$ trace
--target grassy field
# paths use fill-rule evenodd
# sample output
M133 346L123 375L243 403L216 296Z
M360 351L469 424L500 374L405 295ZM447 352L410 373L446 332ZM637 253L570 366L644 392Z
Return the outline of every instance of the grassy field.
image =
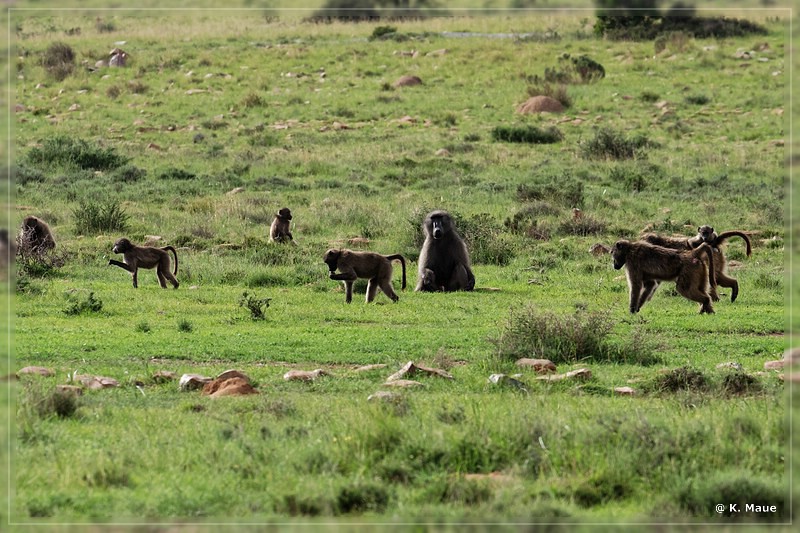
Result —
M198 11L165 15L115 13L92 16L21 13L12 16L14 186L8 228L32 214L49 221L59 245L44 263L17 261L12 284L14 351L9 373L29 365L49 367L56 375L4 383L13 398L11 501L6 519L14 524L210 522L337 523L730 523L788 521L789 424L786 385L764 362L779 359L789 345L785 253L786 158L789 27L784 13L748 14L766 33L704 40L680 33L648 41L617 41L595 37L591 13L523 14L349 24L247 14ZM727 254L742 290L734 304L727 289L708 317L666 283L637 316L628 314L626 281L607 255L596 257L588 249L647 231L691 236L701 224L752 232L753 255L746 258L741 240L732 238ZM330 247L356 247L409 258L408 288L415 286L423 217L432 209L449 209L470 246L478 290L458 294L402 292L396 305L380 294L375 304L363 304L363 283L349 306L339 283L329 280L321 255ZM161 290L152 271L140 271L138 290L124 271L107 265L115 239L124 235L141 244L150 235L179 249L179 290ZM249 375L260 394L214 399L152 379L159 370L214 376L233 367ZM407 360L446 370L454 379L425 376L391 403L366 401ZM549 357L561 372L588 367L589 380L544 381L514 364L521 357ZM113 377L121 386L63 399L53 391L75 373ZM268 243L268 229L275 211L291 207L296 247ZM568 104L564 112L522 115L515 108L534 94L550 91ZM773 513L715 513L719 503L777 505ZM603 66L604 78L586 81L571 66L582 55ZM284 382L284 372L319 368L331 374L310 383ZM131 56L126 68L94 67L117 45ZM241 302L244 295L271 299L260 321ZM557 142L507 142L503 134L540 136L556 129ZM519 374L525 390L488 381L495 373ZM46 62L59 43L73 52L73 65ZM394 87L402 75L418 75L421 86ZM356 366L381 363L386 368L357 373ZM636 390L631 398L612 391L623 385ZM717 367L726 361L740 363L742 371Z

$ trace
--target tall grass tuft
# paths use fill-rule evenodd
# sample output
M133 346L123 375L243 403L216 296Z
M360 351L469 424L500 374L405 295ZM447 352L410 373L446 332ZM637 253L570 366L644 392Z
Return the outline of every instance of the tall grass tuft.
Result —
M62 81L73 73L75 66L75 54L72 48L68 44L60 42L54 42L48 46L42 58L41 62L46 71L58 81Z
M583 158L590 159L613 159L617 160L626 159L631 159L641 155L642 149L655 145L644 135L639 135L631 137L626 137L623 133L615 131L609 128L602 128L596 132L594 138L584 142L580 146L580 151Z
M81 202L78 207L73 210L73 214L77 234L94 234L113 231L123 232L127 230L128 226L129 215L120 207L119 203L112 199L105 203L101 203L89 201Z
M543 129L530 125L524 126L497 126L492 131L492 138L496 141L500 141L516 143L545 144L550 144L558 142L562 140L563 136L557 128L551 127Z
M116 153L113 147L103 148L83 140L62 135L58 135L45 140L40 148L34 146L27 155L27 161L32 164L38 166L46 165L75 167L86 170L112 170L127 164L129 159Z

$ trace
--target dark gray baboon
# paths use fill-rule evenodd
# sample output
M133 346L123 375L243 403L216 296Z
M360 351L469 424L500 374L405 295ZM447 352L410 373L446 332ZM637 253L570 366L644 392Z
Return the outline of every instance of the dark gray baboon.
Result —
M292 219L292 215L289 208L283 207L276 214L270 229L270 241L282 243L293 242L293 237L290 231L290 222Z
M4 274L7 269L14 261L17 251L17 245L15 241L11 240L7 229L3 228L0 231L0 278L5 278Z
M51 230L45 221L33 215L24 217L21 225L18 240L19 249L22 254L29 255L41 255L55 248L56 244Z
M643 236L643 240L653 244L679 250L688 250L697 248L704 243L712 247L715 258L714 266L717 283L721 286L731 289L731 303L736 300L739 290L738 281L726 274L727 264L723 246L728 238L736 236L742 238L746 245L746 256L750 256L752 251L751 242L747 234L738 230L729 231L717 234L711 226L703 225L698 228L698 234L691 238L666 237L650 233ZM718 301L719 297L715 288L711 289L711 294L713 301Z
M402 289L406 289L406 260L401 254L395 254L386 256L372 252L359 252L346 249L328 249L324 255L323 261L328 265L330 273L330 279L344 282L346 293L346 303L351 303L353 282L359 278L369 279L366 296L366 303L373 301L379 288L396 303L399 299L392 287L392 261L396 259L400 261L402 266ZM337 267L340 273L336 274Z
M415 291L454 291L461 290L470 291L474 289L475 283L475 278L470 266L470 260L466 245L456 230L451 217L446 211L437 210L428 214L424 221L422 226L425 238L419 258L418 282Z
M687 251L680 251L651 244L643 241L633 242L621 239L614 244L611 251L614 268L618 270L624 266L629 287L629 308L631 313L636 313L652 296L660 281L675 281L677 291L685 297L701 304L700 313L714 313L709 292L709 284L712 288L716 283L714 272L714 260L711 247L703 243L698 248ZM703 258L703 254L708 255L709 268Z
M128 238L119 238L113 246L113 253L123 253L124 262L110 259L108 264L118 266L132 273L134 289L138 287L137 273L139 268L156 268L156 272L161 288L167 288L166 280L170 281L174 288L178 289L179 283L175 277L178 269L178 260L176 251L172 246L156 247L134 245ZM171 251L175 259L174 272L170 273L170 258L167 251Z

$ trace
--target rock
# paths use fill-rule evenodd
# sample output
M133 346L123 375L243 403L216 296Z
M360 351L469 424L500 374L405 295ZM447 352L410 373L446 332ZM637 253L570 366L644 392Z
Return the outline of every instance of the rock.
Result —
M378 391L368 396L367 401L373 402L376 401L390 402L390 403L398 401L402 399L402 395L394 392L386 391Z
M212 378L196 374L183 374L179 381L179 389L183 391L187 391L200 389L204 387L204 385L212 381Z
M775 361L769 361L764 363L764 366L765 370L776 370L783 369L784 367L785 360L777 360Z
M425 367L420 365L416 365L413 361L409 361L397 372L393 374L386 379L387 382L398 380L406 376L411 376L416 374L419 372L425 373L431 375L435 375L447 379L454 379L452 375L443 370Z
M538 380L557 381L568 379L586 380L591 379L592 373L589 369L585 368L581 368L562 374L558 374L554 375L544 376L537 377Z
M784 356L783 358L786 364L790 366L796 364L800 364L800 348L789 348L784 352Z
M397 380L384 382L383 386L386 387L407 388L422 387L427 386L420 382L409 380L399 379Z
M145 246L155 246L158 242L162 240L162 237L157 235L145 235L144 247Z
M609 247L600 243L596 243L590 247L589 252L596 257L609 254L611 250Z
M736 362L726 362L716 365L717 370L718 369L733 369L738 371L742 371L743 369L742 365L740 363Z
M244 379L248 383L252 382L249 377L243 373L239 371L234 369L224 371L214 379L223 381L228 379L235 378L239 378Z
M354 372L366 372L374 370L386 368L389 365L385 364L369 364L371 365L366 365L360 366L354 369Z
M528 391L526 385L522 382L512 377L508 376L504 374L493 374L489 376L488 381L497 385L509 386L526 392Z
M543 374L552 372L556 372L556 365L551 361L547 359L539 359L521 358L516 361L517 366L533 368L536 373Z
M613 392L618 393L616 394L630 396L635 394L635 390L630 387L624 386L622 387L617 387L613 389Z
M228 378L219 378L207 384L203 387L202 394L215 398L226 396L237 396L253 394L258 394L257 390L253 388L246 377L241 377L236 376Z
M436 156L445 157L447 157L451 155L450 151L445 148L439 148L435 153Z
M153 373L152 380L156 383L165 383L177 379L177 374L174 372L161 370Z
M73 380L81 383L85 387L89 389L96 390L104 388L109 388L118 387L119 383L116 379L107 377L86 375L74 375Z
M227 192L226 195L230 195L229 196L233 195L238 194L245 191L245 188L243 187L237 187Z
M400 76L393 84L393 87L397 88L401 87L410 86L414 86L422 84L422 80L417 76L410 75Z
M24 374L31 375L37 375L45 377L50 377L55 375L55 372L52 370L44 367L32 366L28 366L21 369L16 373L17 377Z
M560 113L564 111L564 106L557 100L548 96L539 95L530 98L516 108L516 112L522 114L532 114L548 112L549 113Z
M304 381L308 382L313 381L322 376L329 376L330 374L325 371L321 369L316 369L312 371L294 370L289 371L284 374L283 379L287 381Z

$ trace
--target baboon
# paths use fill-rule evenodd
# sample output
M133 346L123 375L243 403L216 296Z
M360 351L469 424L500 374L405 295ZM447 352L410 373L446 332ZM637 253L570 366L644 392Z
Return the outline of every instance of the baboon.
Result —
M108 264L118 266L132 273L133 287L138 289L138 282L137 278L138 268L156 268L156 272L161 288L167 288L166 280L170 281L174 288L178 289L179 283L175 277L178 269L178 260L176 251L172 246L156 247L134 245L128 238L119 238L113 246L113 253L123 253L124 263L111 259ZM170 273L170 258L167 251L171 251L175 259L174 272Z
M422 225L425 238L419 258L418 282L415 291L455 291L459 290L472 291L475 285L475 278L470 266L470 260L466 245L456 230L451 217L446 211L436 210L427 215Z
M5 279L4 273L14 260L17 252L17 244L9 238L9 234L7 229L3 228L0 231L0 279Z
M709 283L712 288L716 283L714 272L714 260L711 247L704 243L694 250L681 251L651 244L643 241L633 242L621 239L614 244L611 251L614 268L618 270L624 266L629 287L629 308L631 313L636 313L652 296L660 281L675 281L677 291L685 297L701 304L700 313L714 313L709 292ZM710 268L703 259L703 254L707 254Z
M366 303L373 301L379 288L396 303L399 299L392 287L392 261L396 259L400 261L402 266L402 289L406 289L406 260L401 254L395 254L386 256L372 252L359 252L346 249L328 249L324 255L323 260L328 265L330 272L330 279L343 281L346 292L346 303L351 303L353 282L358 278L364 278L369 279L366 295ZM337 267L340 273L336 274Z
M33 215L24 218L21 225L18 239L19 251L26 255L41 255L55 248L56 244L50 228L45 221Z
M715 257L715 274L718 285L731 289L731 302L735 302L739 291L738 281L726 274L727 264L723 246L728 238L736 236L742 238L746 245L746 255L751 257L751 242L747 234L738 230L729 231L717 234L711 226L703 225L698 228L698 234L691 238L683 238L667 237L650 233L643 236L643 240L653 244L679 250L688 250L697 248L704 243L712 247ZM711 294L712 299L716 302L720 299L716 289L712 287Z
M290 231L290 222L292 219L292 215L289 208L283 207L276 214L270 229L270 241L282 243L289 242L293 242L293 237Z

